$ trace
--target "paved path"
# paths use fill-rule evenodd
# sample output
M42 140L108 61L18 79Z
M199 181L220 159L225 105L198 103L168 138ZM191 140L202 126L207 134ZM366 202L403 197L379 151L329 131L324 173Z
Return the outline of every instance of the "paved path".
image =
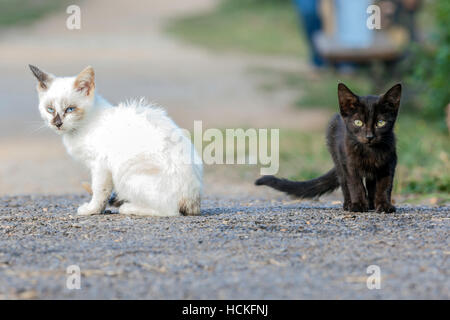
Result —
M345 213L335 206L255 199L217 199L209 197L203 201L203 216L195 217L161 218L130 217L114 214L85 217L72 216L76 206L85 199L75 196L53 197L36 197L0 197L0 298L85 298L216 299L345 299L394 299L450 299L449 255L449 207L436 209L403 207L394 215L372 213L356 214ZM82 271L81 290L67 290L66 285L66 268L70 265L78 265ZM378 265L381 271L381 290L368 290L366 268L371 265Z

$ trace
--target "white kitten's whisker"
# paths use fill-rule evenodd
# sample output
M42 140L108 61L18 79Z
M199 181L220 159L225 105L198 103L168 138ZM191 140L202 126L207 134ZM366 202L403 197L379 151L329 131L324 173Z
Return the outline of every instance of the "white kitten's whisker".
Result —
M26 133L30 135L36 133L45 128L47 128L47 125L45 124L43 125L38 126L40 127L34 128L30 128L32 129L26 132Z

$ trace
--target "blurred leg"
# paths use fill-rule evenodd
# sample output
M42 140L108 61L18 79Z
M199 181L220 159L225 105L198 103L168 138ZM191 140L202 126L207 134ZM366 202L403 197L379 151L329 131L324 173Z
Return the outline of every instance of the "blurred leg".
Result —
M322 58L319 54L313 42L313 35L318 31L322 30L322 25L321 20L319 14L319 0L294 0L300 20L301 20L302 26L306 34L307 41L310 48L312 59L313 64L317 66L322 66L324 62Z

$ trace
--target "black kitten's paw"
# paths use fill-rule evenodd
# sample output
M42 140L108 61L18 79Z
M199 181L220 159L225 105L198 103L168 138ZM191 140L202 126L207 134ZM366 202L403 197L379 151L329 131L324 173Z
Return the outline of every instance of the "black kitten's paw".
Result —
M349 207L349 211L354 212L367 212L368 210L368 205L363 203L351 203Z
M381 204L377 204L376 208L376 212L380 213L384 212L385 213L392 213L396 211L396 207L389 203L379 203Z
M344 211L349 211L350 209L351 202L347 201L344 201L343 208Z
M375 206L373 202L369 202L368 209L371 210L375 210Z

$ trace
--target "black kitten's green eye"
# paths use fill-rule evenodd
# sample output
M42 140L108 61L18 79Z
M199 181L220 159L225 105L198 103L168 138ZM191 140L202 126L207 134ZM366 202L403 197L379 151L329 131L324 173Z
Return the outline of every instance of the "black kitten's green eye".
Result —
M378 120L377 125L377 127L381 128L382 127L386 125L386 122L383 120Z
M354 124L359 127L362 127L363 126L363 122L362 121L357 119L358 120L354 120Z
M55 111L55 109L53 107L49 106L48 105L47 110L49 113L54 113Z

